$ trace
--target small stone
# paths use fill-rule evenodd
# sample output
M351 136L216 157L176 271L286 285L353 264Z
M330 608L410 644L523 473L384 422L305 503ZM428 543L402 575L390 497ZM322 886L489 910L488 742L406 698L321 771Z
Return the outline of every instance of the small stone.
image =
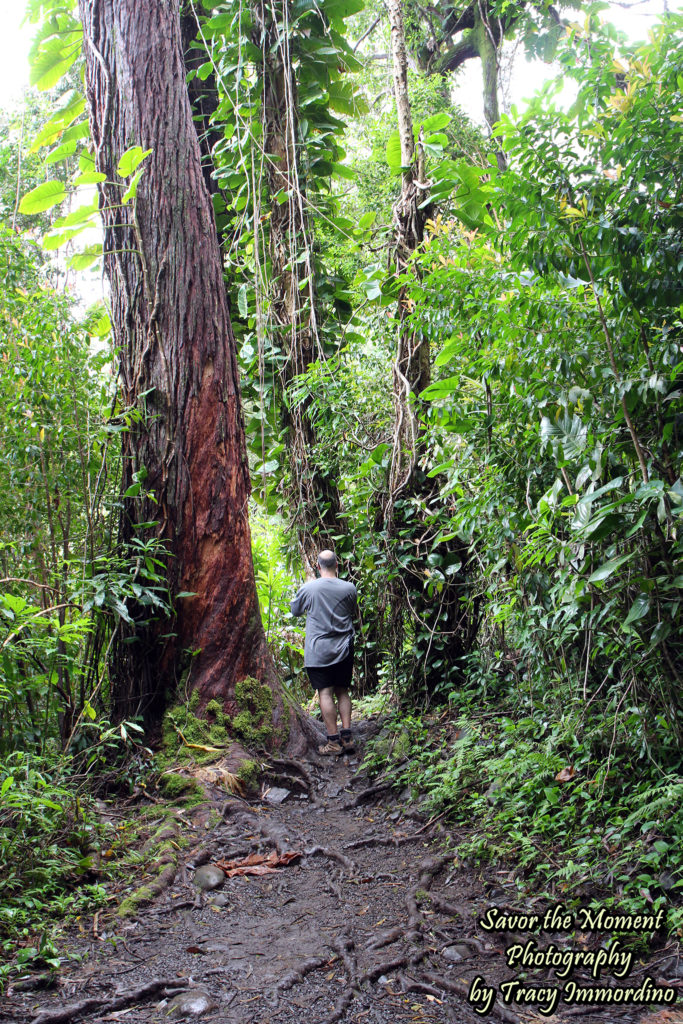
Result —
M230 901L228 896L224 893L217 893L209 898L209 902L213 905L219 907L223 907L228 905Z
M206 865L197 869L194 876L194 884L203 890L211 890L216 888L223 884L226 876L221 869L213 865Z
M389 815L389 820L396 822L401 816L401 812L399 811L395 811Z
M264 800L268 803L275 805L282 804L290 795L290 791L284 788L276 787L270 787L264 795Z
M200 1016L209 1010L214 1008L215 1004L207 992L197 988L180 993L171 1000L168 1005L168 1014L176 1016L190 1015L191 1016Z
M384 975L381 975L378 979L378 984L383 985L387 985L389 982L388 978Z
M454 944L443 949L442 956L447 960L451 962L457 962L470 956L471 954L469 947L464 944Z

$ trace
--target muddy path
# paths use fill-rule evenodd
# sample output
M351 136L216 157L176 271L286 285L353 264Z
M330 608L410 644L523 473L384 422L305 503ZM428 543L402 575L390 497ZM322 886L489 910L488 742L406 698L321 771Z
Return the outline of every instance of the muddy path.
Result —
M483 1019L466 997L476 976L494 987L515 976L528 986L563 986L551 970L513 971L505 963L505 947L530 940L529 933L485 932L479 924L487 909L527 911L506 869L481 874L461 864L455 853L458 836L387 790L375 789L359 770L359 757L334 759L315 757L305 765L280 763L281 785L292 787L284 803L269 803L279 792L249 803L214 790L208 802L183 819L190 845L183 850L172 884L128 919L102 913L69 932L63 942L73 958L59 973L57 986L49 991L10 989L0 1004L0 1022L45 1024L118 1021L146 1024L171 1020L197 1020L227 1024L356 1024L475 1022ZM540 1002L504 1004L499 995L484 1020L511 1022L553 1022L682 1024L683 1010L673 1007L559 1005L549 1017ZM262 875L234 875L212 891L197 888L199 865L244 860L255 853L290 861ZM645 976L676 978L677 962L670 944L644 963L635 959L627 984L640 985ZM572 979L595 985L589 973L577 971ZM560 945L584 941L549 935Z

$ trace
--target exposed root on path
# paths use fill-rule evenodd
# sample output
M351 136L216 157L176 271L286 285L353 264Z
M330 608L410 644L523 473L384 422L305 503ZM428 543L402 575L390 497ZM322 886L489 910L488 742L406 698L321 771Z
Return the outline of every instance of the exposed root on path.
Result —
M448 901L439 895L430 893L430 899L434 907L441 912L453 917L459 917L465 919L467 916L467 910L461 906Z
M335 941L334 948L345 965L346 973L346 987L337 1000L333 1012L325 1019L325 1024L335 1024L344 1014L353 999L357 972L355 961L350 955L350 951L354 948L353 940L346 936L342 936Z
M41 1012L34 1019L32 1024L66 1024L88 1013L116 1011L135 1003L146 1001L161 993L171 992L175 994L189 988L187 979L168 978L155 980L139 987L118 993L112 997L93 997L69 1004L56 1009Z
M443 977L440 975L424 972L424 977L432 984L445 992L451 992L459 995L462 999L466 1000L469 992L469 986L459 981ZM519 1018L497 1000L491 1007L490 1014L505 1022L505 1024L520 1024Z
M386 961L372 968L364 973L361 978L361 983L366 982L375 982L378 978L404 968L415 967L423 960L426 954L426 950L422 950Z
M268 762L277 768L290 769L299 773L306 784L311 799L313 803L319 803L315 794L315 785L311 775L306 766L299 761L292 759L270 757Z
M278 854L282 855L291 851L291 846L286 834L287 829L276 823L268 821L249 809L249 805L236 799L232 798L223 803L221 811L221 820L225 820L229 817L254 832L258 833L276 848Z
M291 971L284 975L277 984L274 990L276 994L288 990L298 983L302 982L307 974L324 966L330 961L323 957L309 959L303 962L298 968Z
M424 839L424 835L414 833L408 836L397 837L393 836L387 837L371 837L354 841L344 845L344 849L359 849L374 846L392 846L397 848L418 838Z
M342 810L348 810L353 809L368 801L374 797L384 793L392 788L392 783L389 781L385 781L369 787L361 791L353 800L349 801L342 806Z
M315 846L304 850L305 857L324 856L336 861L341 864L350 875L354 875L357 869L355 864L343 854L332 848L320 846Z
M375 939L366 944L366 950L377 950L393 943L401 938L405 935L405 928L402 926L397 926L383 933Z

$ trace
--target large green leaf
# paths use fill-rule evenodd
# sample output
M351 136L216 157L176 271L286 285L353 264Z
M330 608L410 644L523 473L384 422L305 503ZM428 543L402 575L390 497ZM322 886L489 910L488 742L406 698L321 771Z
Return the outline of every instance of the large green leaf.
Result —
M401 169L401 145L399 132L396 130L391 133L386 144L385 157L386 161L390 168L395 173L399 173Z
M67 94L67 102L50 117L36 137L30 149L31 154L37 152L42 146L52 144L61 137L64 142L63 134L72 123L85 110L85 98L73 90ZM85 134L88 135L88 126L84 122Z
M102 254L102 243L97 243L88 246L82 251L73 255L69 261L69 266L76 270L84 270L93 264Z
M542 416L540 432L543 447L550 444L556 457L561 456L565 459L570 460L577 459L585 449L587 440L588 428L576 414L570 415L566 412L554 421L546 416Z
M631 553L625 555L613 558L604 563L590 575L588 582L593 583L605 581L624 564L633 558L633 554Z
M457 392L459 388L461 380L460 375L452 376L436 382L430 385L421 392L421 398L430 401L442 399Z
M451 120L451 115L444 111L442 111L427 118L420 123L425 133L432 132L438 132L449 124Z
M647 614L650 606L650 599L646 594L641 594L634 600L627 617L623 624L624 629L641 619Z
M70 42L57 38L41 46L40 51L37 56L33 58L29 79L31 84L42 91L53 88L67 72L75 62L81 51L80 40Z
M120 158L117 167L117 173L122 177L129 177L142 161L153 151L149 149L144 152L140 146L133 146L126 150Z
M40 185L33 189L22 198L19 208L20 213L28 215L40 213L61 203L66 197L65 187L62 182L51 180Z

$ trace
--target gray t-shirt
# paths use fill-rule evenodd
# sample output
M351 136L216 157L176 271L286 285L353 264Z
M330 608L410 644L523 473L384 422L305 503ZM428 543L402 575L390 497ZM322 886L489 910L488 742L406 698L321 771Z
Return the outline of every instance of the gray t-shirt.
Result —
M307 615L304 656L304 667L326 667L342 661L348 653L354 634L352 621L357 605L357 593L354 584L335 577L321 577L303 584L290 604L293 616Z

